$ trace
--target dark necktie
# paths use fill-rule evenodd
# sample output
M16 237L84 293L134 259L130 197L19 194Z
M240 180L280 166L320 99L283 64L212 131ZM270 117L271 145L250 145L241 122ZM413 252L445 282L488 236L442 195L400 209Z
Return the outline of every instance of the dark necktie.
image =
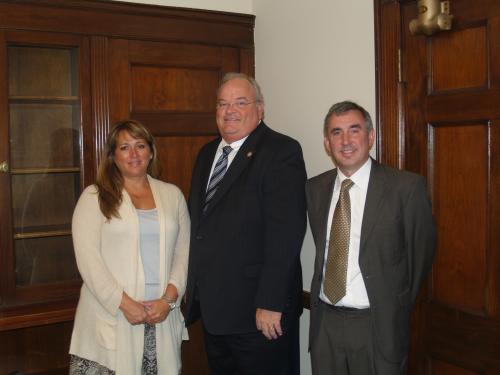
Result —
M218 159L215 166L211 177L209 183L206 193L205 201L203 209L203 213L207 210L209 202L214 196L220 182L226 173L228 161L228 155L232 150L231 146L224 146L222 151L223 151L222 155Z
M348 258L350 233L350 222L351 216L349 190L354 184L350 179L345 179L342 183L339 198L336 205L332 221L326 264L324 284L324 292L332 304L335 304L345 296L346 290L346 282Z

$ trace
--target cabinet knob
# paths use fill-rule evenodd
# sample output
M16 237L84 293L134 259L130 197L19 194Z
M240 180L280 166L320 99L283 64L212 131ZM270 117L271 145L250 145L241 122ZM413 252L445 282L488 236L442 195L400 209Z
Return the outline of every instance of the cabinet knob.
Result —
M0 164L0 172L7 173L9 172L9 165L7 161L2 161Z

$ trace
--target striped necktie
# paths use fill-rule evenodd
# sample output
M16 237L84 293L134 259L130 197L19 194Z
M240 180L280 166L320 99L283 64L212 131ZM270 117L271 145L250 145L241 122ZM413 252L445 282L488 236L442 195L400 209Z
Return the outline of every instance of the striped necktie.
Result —
M204 202L203 213L207 210L209 202L215 194L219 184L225 174L227 169L228 159L229 154L232 150L231 146L224 146L222 150L222 154L217 161L211 176L209 184L206 193L205 204Z

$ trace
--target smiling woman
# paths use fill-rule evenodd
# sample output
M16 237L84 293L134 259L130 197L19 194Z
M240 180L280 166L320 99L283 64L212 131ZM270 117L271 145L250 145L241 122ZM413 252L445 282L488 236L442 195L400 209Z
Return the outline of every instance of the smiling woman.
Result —
M134 375L177 374L181 368L180 347L183 338L187 337L181 312L177 308L184 292L186 281L190 222L184 197L177 187L157 180L156 148L153 136L143 125L135 121L129 120L117 124L108 136L103 158L99 168L96 185L90 186L82 193L73 216L73 240L78 267L83 279L83 285L76 315L70 350L71 358L70 375L107 374Z
M132 136L127 130L123 130L118 134L117 141L117 147L114 154L114 160L124 179L145 178L149 164L149 163L153 156L151 148L147 142L147 141L141 138L138 139Z

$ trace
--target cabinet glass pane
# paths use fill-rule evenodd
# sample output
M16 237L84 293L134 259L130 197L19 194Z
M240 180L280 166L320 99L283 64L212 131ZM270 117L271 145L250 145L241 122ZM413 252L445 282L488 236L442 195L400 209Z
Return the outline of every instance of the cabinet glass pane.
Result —
M27 232L31 232L35 230L46 231L46 227L52 227L53 230L68 229L70 226L72 215L75 204L80 192L79 182L79 174L75 173L42 173L36 174L16 175L12 176L13 211L14 223L14 229L16 234Z
M10 118L11 164L12 168L43 168L78 167L80 162L80 152L78 120L80 111L79 104L10 104Z
M26 286L32 284L36 284L79 279L79 275L74 256L71 236L66 236L15 240L16 274L16 284L19 286Z
M79 279L71 239L71 219L73 210L81 190L81 115L76 48L56 48L12 45L8 47L9 107L10 169L11 174L14 254L15 262L15 278L17 286Z
M76 49L49 48L20 46L12 46L8 48L9 74L9 95L14 96L55 97L69 97L78 95L78 85L76 59Z

